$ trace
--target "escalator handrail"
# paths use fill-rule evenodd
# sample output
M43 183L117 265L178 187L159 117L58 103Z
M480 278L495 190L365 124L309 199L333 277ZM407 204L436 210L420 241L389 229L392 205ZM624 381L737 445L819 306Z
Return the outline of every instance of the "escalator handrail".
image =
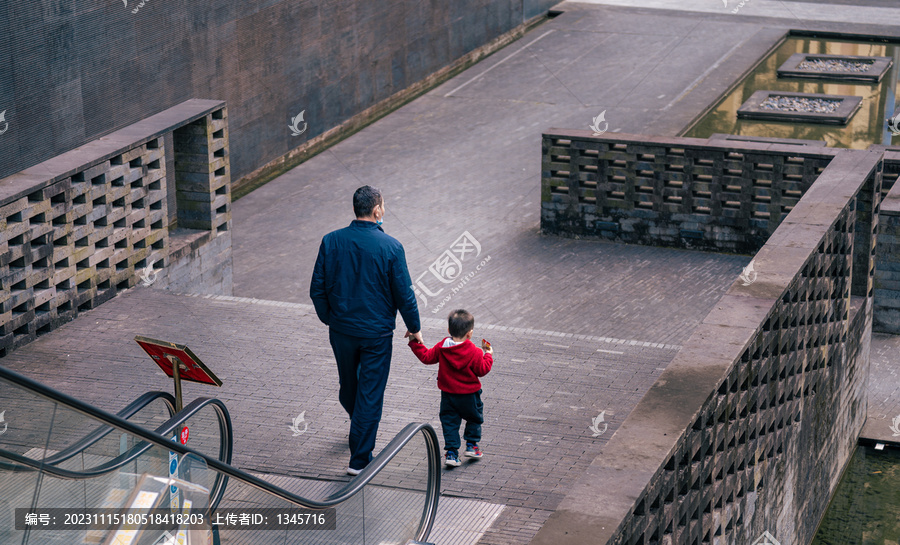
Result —
M10 464L0 461L0 469L11 471L43 471L56 477L66 479L88 479L110 473L136 460L155 445L144 440L119 455L97 466L82 470L72 470L60 468L53 465L47 465L47 458L36 460L0 448L0 457L11 460L16 464ZM156 434L168 437L201 410L209 406L216 410L220 433L219 459L230 465L233 451L233 433L230 416L223 402L213 398L198 398L189 404L181 411L155 429ZM215 481L210 491L210 505L214 510L224 494L227 477L218 472Z
M145 439L126 451L109 460L89 469L73 470L59 468L54 465L47 466L46 459L33 459L0 448L0 456L13 460L18 464L26 466L26 468L4 467L0 462L0 468L15 471L42 470L57 477L67 479L83 479L97 477L108 473L134 461L155 445ZM201 409L209 405L216 405L224 410L224 403L214 398L198 398L179 413L158 427L155 433L167 436ZM228 464L231 458L231 448L219 450L225 456ZM230 431L230 420L225 409L225 416L229 421L229 433ZM226 438L230 440L230 432ZM219 443L227 443L223 439Z
M113 431L113 428L104 425L98 428L78 441L67 447L59 452L44 458L42 463L49 464L54 464L62 462L80 453L100 440ZM162 399L167 407L170 418L175 415L175 398L167 392L157 391L152 391L144 394L136 399L126 407L116 413L120 418L127 419L143 409L157 399Z
M428 481L426 489L426 500L419 532L421 538L428 535L436 512L440 488L439 445L436 433L429 423L411 423L395 436L361 473L349 481L344 487L322 500L313 500L296 495L253 475L158 434L147 430L115 415L60 392L0 365L0 377L20 386L37 395L58 403L70 409L138 437L147 442L180 454L192 454L204 460L208 466L246 485L270 494L295 505L311 509L322 509L335 506L348 500L361 490L419 433L423 434L428 452Z

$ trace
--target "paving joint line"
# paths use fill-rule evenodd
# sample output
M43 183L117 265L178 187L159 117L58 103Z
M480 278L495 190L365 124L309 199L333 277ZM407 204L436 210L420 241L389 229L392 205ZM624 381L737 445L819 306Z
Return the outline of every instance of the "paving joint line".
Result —
M645 341L568 333L528 328L504 326L493 324L487 324L480 327L486 330L494 330L518 334L547 336L559 339L563 338L582 341L597 342L646 348L654 348L666 350L681 350L682 346L662 343L656 343ZM304 303L293 303L234 296L170 292L170 293L192 297L224 301L295 309L305 311L308 315L315 312L313 305ZM441 319L426 317L419 317L422 324L440 328L446 326L446 321ZM554 347L563 347L563 345L550 345Z

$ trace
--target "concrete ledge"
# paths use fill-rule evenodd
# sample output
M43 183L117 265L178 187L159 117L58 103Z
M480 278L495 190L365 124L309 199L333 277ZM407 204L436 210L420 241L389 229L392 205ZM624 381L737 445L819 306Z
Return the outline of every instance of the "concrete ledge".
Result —
M199 118L225 106L223 101L196 99L190 99L132 125L111 133L96 140L0 180L0 206L58 182L80 171L85 170L111 159L128 150L144 144L178 128L191 123Z
M812 500L830 495L850 454L863 421L872 307L870 297L850 297L853 275L870 275L871 270L846 267L856 250L852 232L871 233L871 223L858 225L856 199L879 182L882 151L828 150L832 160L752 259L757 275L749 285L737 279L631 413L531 543L541 545L708 542L716 535L725 542L751 542L766 530L789 527L792 543L808 543L826 506ZM630 147L631 134L614 145Z
M224 101L196 100L188 101L0 181L0 357L74 318L80 311L92 309L141 281L147 285L159 280L155 267L191 259L208 245L216 246L216 259L209 258L188 277L205 279L230 293L230 200L227 156L211 158L206 170L211 183L208 194L193 193L181 215L190 220L191 212L207 219L198 223L206 232L175 232L176 247L170 248L167 193L178 189L179 171L166 173L166 136L187 126L205 133L205 146L228 150L224 130L227 118ZM163 273L162 284L170 282Z

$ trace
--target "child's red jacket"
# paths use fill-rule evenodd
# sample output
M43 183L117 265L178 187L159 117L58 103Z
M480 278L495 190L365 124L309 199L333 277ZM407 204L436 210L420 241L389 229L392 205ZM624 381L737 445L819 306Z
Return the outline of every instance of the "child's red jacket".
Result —
M432 364L439 363L437 382L439 389L444 392L455 394L467 394L476 392L482 388L478 377L482 377L489 373L492 367L493 359L491 354L482 350L468 339L462 343L446 347L442 345L451 337L446 337L429 350L424 345L413 340L409 341L409 346L420 361L425 364Z

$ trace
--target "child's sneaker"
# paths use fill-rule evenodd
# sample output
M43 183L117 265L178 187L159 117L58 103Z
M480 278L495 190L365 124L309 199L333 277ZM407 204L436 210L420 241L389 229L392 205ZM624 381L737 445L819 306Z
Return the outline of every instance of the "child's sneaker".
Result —
M445 465L449 467L457 467L461 465L461 463L458 456L457 451L453 450L447 450L445 458Z
M468 457L477 458L481 458L483 455L477 443L469 443L467 442L466 446L465 455Z

